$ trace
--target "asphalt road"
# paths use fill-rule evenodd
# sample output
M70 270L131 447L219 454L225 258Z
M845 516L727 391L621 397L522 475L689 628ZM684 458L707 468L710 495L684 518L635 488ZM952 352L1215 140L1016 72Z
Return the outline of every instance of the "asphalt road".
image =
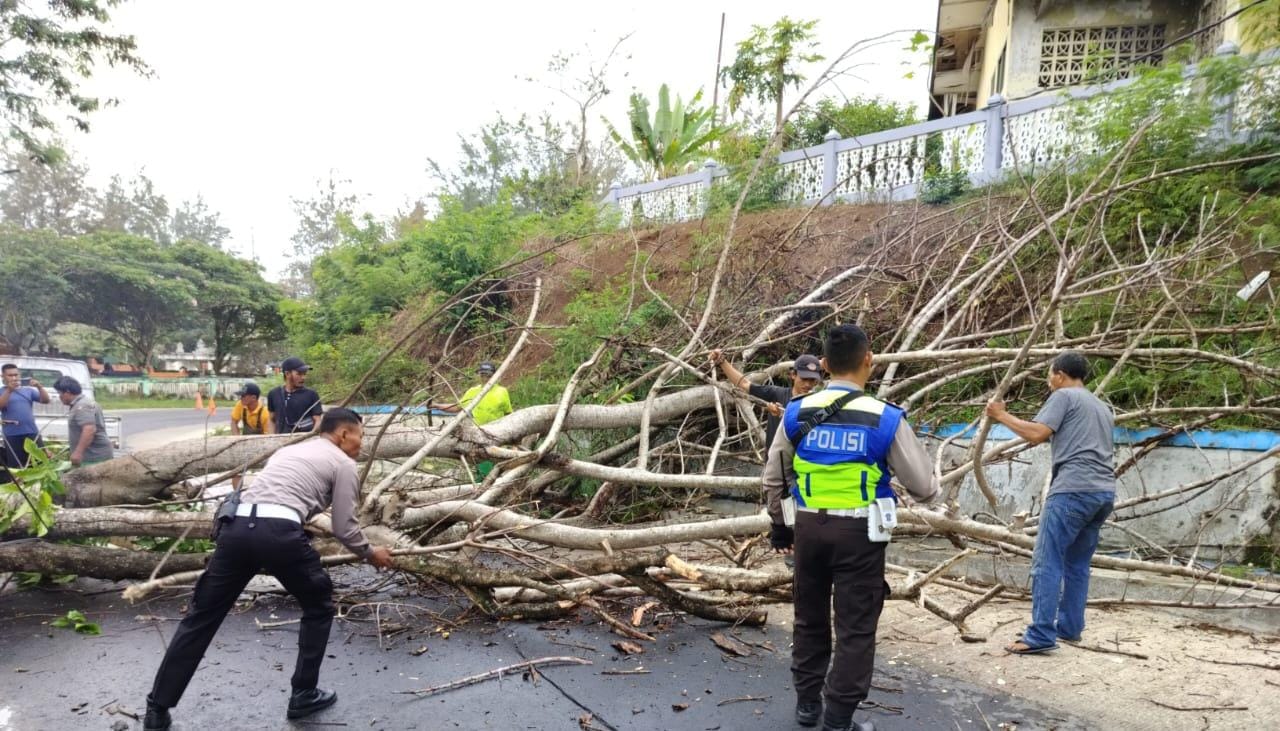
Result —
M733 628L682 616L651 613L641 628L658 638L637 655L625 655L611 645L622 640L589 615L546 623L466 620L459 608L468 604L453 597L422 598L396 588L391 593L365 594L335 623L320 684L339 691L338 705L303 722L290 723L283 717L296 647L296 605L287 596L259 595L242 603L223 625L180 705L174 710L175 731L206 729L511 729L727 731L738 729L794 729L787 627ZM0 731L141 728L119 710L140 713L155 670L188 595L178 595L130 606L119 597L119 585L80 579L65 589L4 592L0 605ZM881 731L935 729L1083 729L1090 725L966 683L881 658L869 700L878 705L858 714L873 720ZM547 655L590 659L591 665L547 667L534 676L521 672L427 697L402 694ZM46 623L70 609L80 609L102 628L101 636L84 636ZM346 567L333 572L340 591L372 587L381 578L366 567ZM748 643L749 655L730 658L710 641L718 630ZM264 629L258 623L287 623Z
M171 429L189 429L203 426L207 423L211 426L223 426L229 423L231 407L220 407L212 417L207 410L198 410L191 408L125 409L119 410L107 410L105 414L124 417L124 431L127 438L146 432Z
M106 414L123 418L126 451L158 446L169 442L199 436L205 427L213 428L229 425L231 407L219 407L214 415L210 416L207 410L197 410L193 408L170 408L106 410Z

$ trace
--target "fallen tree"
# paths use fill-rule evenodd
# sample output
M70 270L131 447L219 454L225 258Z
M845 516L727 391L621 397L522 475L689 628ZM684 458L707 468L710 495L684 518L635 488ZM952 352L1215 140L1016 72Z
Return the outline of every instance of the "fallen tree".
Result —
M1169 166L1143 156L1147 123L1079 178L1061 171L943 211L909 203L894 207L877 228L875 245L769 308L754 300L762 273L779 269L777 258L801 246L819 206L798 214L783 238L755 258L734 256L740 199L724 226L711 279L692 286L686 305L657 291L642 268L638 240L627 314L642 296L669 315L667 330L607 336L566 380L559 398L478 427L463 414L433 426L401 413L368 422L362 516L376 540L395 546L398 570L452 586L476 607L494 617L550 617L584 609L631 637L652 638L616 617L606 602L639 594L716 621L760 623L765 603L785 600L789 573L768 559L765 515L706 518L706 496L750 497L758 484L760 427L751 402L701 362L714 345L757 362L756 382L786 369L784 353L811 349L811 338L831 322L861 321L874 335L877 393L909 407L914 423L970 423L978 434L963 451L936 444L937 473L946 490L946 512L904 508L898 541L943 537L957 548L950 557L921 572L894 569L893 598L918 602L968 635L973 614L1015 586L978 587L965 606L945 607L929 591L976 551L1003 558L1025 557L1034 544L1036 517L1007 513L961 516L957 505L968 476L994 507L985 466L1018 458L1029 447L1020 440L990 444L980 408L992 396L1039 401L1034 385L1051 357L1069 346L1102 366L1094 388L1105 397L1117 381L1170 370L1223 384L1223 398L1116 390L1120 424L1159 427L1159 437L1134 449L1119 471L1137 469L1163 438L1223 423L1274 426L1280 411L1274 389L1280 370L1269 340L1275 335L1274 309L1256 313L1221 295L1245 261L1277 252L1249 237L1250 210L1203 195L1201 210L1180 225L1134 226L1132 240L1116 241L1108 223L1115 210L1150 186L1207 170L1240 168L1277 155ZM251 470L294 437L209 437L146 450L65 474L66 496L43 540L0 544L0 569L144 580L125 591L134 600L196 580L204 555L127 549L136 538L207 539L212 522L206 489L234 472ZM1187 551L1159 545L1124 527L1132 557L1095 556L1094 566L1248 590L1250 607L1280 606L1280 584L1231 577L1198 562L1199 544ZM1170 511L1188 497L1214 492L1223 510L1233 499L1229 478L1276 456L1274 452L1182 485L1164 485L1120 502L1120 507ZM511 367L537 332L544 273L532 252L503 272L505 285L535 292L528 310L502 336L516 338L491 385ZM491 294L497 280L489 273L442 307L464 306ZM14 521L3 537L12 540L36 528L29 517ZM54 540L111 538L117 547L65 545ZM355 561L331 543L323 544L330 566ZM457 357L451 335L433 361L442 365ZM481 481L470 466L485 459L498 465ZM195 505L194 512L159 509L165 501ZM572 487L598 483L597 492L577 495ZM310 527L323 537L327 524L322 515ZM421 321L439 322L442 308ZM1028 489L1028 508L1041 493ZM1073 183L1049 189L1048 179Z

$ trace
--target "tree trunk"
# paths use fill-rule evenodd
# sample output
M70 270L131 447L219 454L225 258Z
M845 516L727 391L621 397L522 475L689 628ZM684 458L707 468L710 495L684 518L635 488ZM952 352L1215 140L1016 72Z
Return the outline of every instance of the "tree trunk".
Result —
M68 507L91 507L125 504L142 504L166 496L170 485L200 476L223 473L249 464L297 438L290 436L254 436L250 437L215 437L178 442L164 447L140 451L103 463L74 470L65 475ZM554 404L524 408L480 429L468 423L438 445L428 457L455 457L461 454L482 455L484 447L495 444L515 444L528 435L549 429L558 408ZM578 405L569 412L564 424L564 430L584 429L599 430L633 427L640 421L643 402L608 406ZM654 400L653 423L669 422L713 403L713 387L705 386L691 388ZM384 434L376 452L379 458L409 457L432 439L433 431L393 427ZM370 428L365 447L372 449L377 431Z
M166 556L160 552L138 551L117 548L59 544L42 541L0 544L0 573L22 571L53 575L77 574L110 580L147 579ZM182 554L174 553L164 561L163 569L165 573L200 570L204 567L208 554Z

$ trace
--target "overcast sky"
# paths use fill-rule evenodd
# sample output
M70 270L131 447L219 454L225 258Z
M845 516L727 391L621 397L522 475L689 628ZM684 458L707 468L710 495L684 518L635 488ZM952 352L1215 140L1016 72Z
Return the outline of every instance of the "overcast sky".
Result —
M556 92L522 79L543 75L552 53L577 50L600 58L620 35L633 32L611 69L613 93L596 109L622 127L629 92L635 87L653 96L664 81L687 98L701 86L711 98L721 11L726 10L725 65L752 24L769 25L785 12L793 18L818 19L819 51L833 57L856 41L897 29L933 28L937 1L777 3L748 0L723 5L655 0L643 3L471 3L202 0L130 0L114 10L114 30L136 35L140 53L156 72L150 80L107 69L94 76L90 89L119 99L120 105L95 114L89 134L67 133L69 146L100 186L114 173L130 176L142 169L173 204L201 193L232 232L231 249L248 257L251 247L273 280L285 266L295 222L290 198L310 196L331 170L349 180L364 209L384 217L433 192L425 160L455 161L458 134L472 132L501 112L512 117L551 108L569 114ZM919 105L925 100L927 73L907 81L905 41L888 44L860 56L861 66L823 94L870 94Z

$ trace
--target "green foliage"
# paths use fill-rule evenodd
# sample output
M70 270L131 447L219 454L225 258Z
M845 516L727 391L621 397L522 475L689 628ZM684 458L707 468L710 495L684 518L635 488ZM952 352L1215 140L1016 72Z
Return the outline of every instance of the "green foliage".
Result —
M694 160L722 134L722 129L715 127L715 109L697 107L703 93L699 90L686 106L678 94L672 106L668 86L663 83L658 92L658 107L650 118L650 100L640 92L633 93L630 98L629 118L631 141L629 142L605 119L605 123L613 140L635 164L650 171L652 180L675 174L681 166Z
M733 63L721 71L721 79L729 84L728 104L731 112L736 112L747 98L753 98L764 104L773 104L775 108L775 129L781 128L783 120L783 95L788 86L799 87L805 78L798 71L799 64L821 61L824 57L813 50L816 45L813 31L818 21L796 21L784 16L768 28L755 25L748 37L737 44L737 54Z
M79 634L94 635L101 635L101 629L99 625L88 621L87 617L79 610L73 610L68 611L64 616L56 618L50 622L51 626L59 628L68 628Z
M467 209L457 200L442 199L440 215L421 228L409 234L407 244L413 253L410 258L428 288L449 295L456 294L467 284L513 254L525 238L536 230L540 218L518 215L510 198L503 198L492 205Z
M29 533L37 537L46 535L53 525L57 509L54 503L54 497L66 492L58 473L70 466L59 460L52 459L29 438L24 445L29 461L28 467L10 470L15 480L0 485L0 534L7 532L14 524L30 515Z
M501 115L472 135L459 137L461 160L456 167L448 168L433 160L428 160L428 170L440 184L438 199L451 199L466 209L498 204L506 198L521 214L538 213L556 216L584 202L598 200L610 184L618 178L622 168L621 161L614 148L591 143L579 137L574 125L566 125L545 114L535 119L522 115L513 122Z
M182 241L165 252L176 262L186 267L198 277L194 287L195 308L199 316L211 329L214 352L212 363L214 373L222 373L230 357L252 343L279 340L284 335L283 322L277 305L283 294L277 286L264 281L259 264L235 257L213 246L193 241Z
M771 133L762 129L750 130L744 127L728 129L718 144L717 157L730 171L728 177L718 181L708 194L708 213L712 215L729 211L738 200L747 177L768 144ZM765 165L755 179L744 202L742 211L750 212L772 208L785 204L784 195L788 178L779 165Z
M58 235L45 231L24 231L8 225L0 225L0 304L0 336L22 352L47 346L49 333L60 319L68 292L68 284L52 264L64 249Z
M348 395L359 380L390 347L390 338L379 334L376 326L367 333L344 335L330 341L315 343L305 350L304 359L313 367L316 377L308 384L315 387L326 401L340 400ZM401 350L388 359L357 396L360 401L375 403L398 403L412 396L422 387L429 364Z
M879 97L866 97L858 96L850 99L842 104L831 98L820 99L815 105L801 107L787 124L788 148L814 146L822 143L829 132L834 131L844 138L859 136L909 125L920 121L913 106L884 100Z
M14 572L18 580L17 586L22 589L27 589L36 588L48 584L59 586L69 584L78 577L74 574L67 574L51 575L47 576L38 572Z
M1268 2L1254 3L1240 15L1238 20L1242 39L1246 45L1246 50L1257 50L1273 48L1280 44L1280 2L1269 0Z
M41 11L33 12L26 2L0 2L0 41L5 45L5 62L0 73L0 103L8 129L7 138L16 143L30 156L49 162L57 160L60 152L49 139L60 118L68 120L79 130L88 131L88 116L101 107L102 100L84 91L80 83L91 76L96 65L103 63L148 74L148 68L138 55L134 37L109 33L110 21L108 7L115 5L114 0L48 0Z
M954 201L969 191L971 187L968 173L961 170L926 173L920 193L919 198L923 203L932 204L944 204Z

